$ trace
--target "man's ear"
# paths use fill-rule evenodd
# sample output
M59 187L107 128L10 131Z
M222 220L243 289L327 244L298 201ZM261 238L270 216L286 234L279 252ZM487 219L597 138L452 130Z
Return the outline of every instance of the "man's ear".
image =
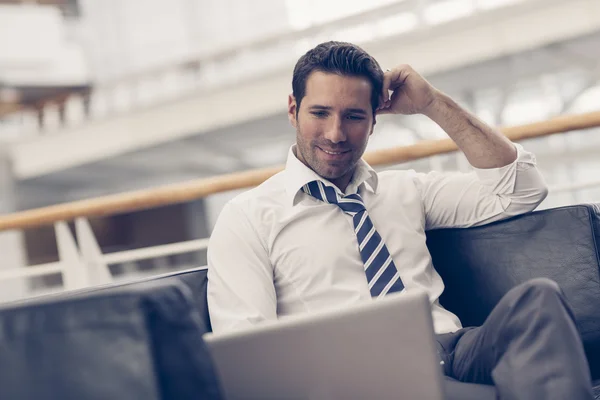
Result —
M291 124L294 128L297 128L297 105L295 97L291 93L288 98L288 118Z

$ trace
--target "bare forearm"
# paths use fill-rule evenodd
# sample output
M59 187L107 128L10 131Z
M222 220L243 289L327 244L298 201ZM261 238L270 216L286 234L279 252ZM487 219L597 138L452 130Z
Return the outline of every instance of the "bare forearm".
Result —
M466 156L471 165L481 169L502 167L511 163L517 158L517 151L512 142L497 130L486 124L471 113L461 107L448 96L440 92L436 92L435 100L422 112L441 127L457 145Z

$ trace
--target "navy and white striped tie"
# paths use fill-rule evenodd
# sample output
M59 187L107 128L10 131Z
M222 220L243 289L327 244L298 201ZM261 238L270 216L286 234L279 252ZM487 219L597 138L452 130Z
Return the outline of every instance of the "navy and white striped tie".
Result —
M303 186L302 190L313 197L326 203L335 204L345 212L353 217L354 228L369 287L372 297L381 297L390 292L399 292L405 288L390 254L381 237L376 230L367 212L361 197L356 193L339 198L334 188L326 185L319 181L313 181Z

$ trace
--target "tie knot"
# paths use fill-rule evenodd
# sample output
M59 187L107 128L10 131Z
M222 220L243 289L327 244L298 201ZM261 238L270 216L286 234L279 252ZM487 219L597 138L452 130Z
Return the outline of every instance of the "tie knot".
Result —
M339 196L334 188L326 185L322 181L315 180L303 186L302 190L306 193L317 199L326 203L335 204L345 212L351 215L355 215L357 213L365 210L365 207L361 197L357 194L353 194L345 196Z

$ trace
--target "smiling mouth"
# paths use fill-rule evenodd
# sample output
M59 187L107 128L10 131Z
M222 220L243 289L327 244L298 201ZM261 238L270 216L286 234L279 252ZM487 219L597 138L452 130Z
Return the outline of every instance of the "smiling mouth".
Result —
M351 150L337 151L331 151L323 149L319 147L319 149L326 153L326 154L333 155L341 155L346 153L350 151Z

